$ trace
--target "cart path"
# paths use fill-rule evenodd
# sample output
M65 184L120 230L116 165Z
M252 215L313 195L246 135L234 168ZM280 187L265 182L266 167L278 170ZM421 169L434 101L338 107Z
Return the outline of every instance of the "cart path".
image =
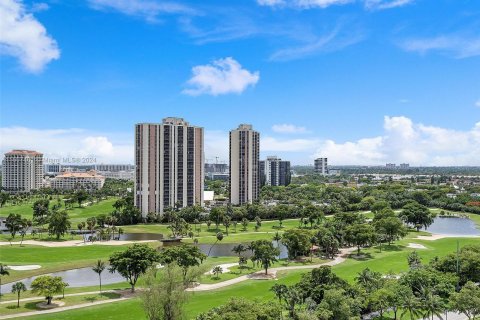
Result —
M270 273L275 273L279 271L285 271L305 269L312 269L317 268L323 266L333 266L341 263L345 261L347 256L352 252L356 250L356 248L346 248L340 250L340 254L334 259L330 261L324 263L313 265L290 266L282 267L271 268ZM187 291L192 291L196 292L203 291L208 291L217 289L225 287L245 281L252 279L256 275L263 275L263 270L258 272L241 276L236 278L212 284L201 284L193 288L188 288Z

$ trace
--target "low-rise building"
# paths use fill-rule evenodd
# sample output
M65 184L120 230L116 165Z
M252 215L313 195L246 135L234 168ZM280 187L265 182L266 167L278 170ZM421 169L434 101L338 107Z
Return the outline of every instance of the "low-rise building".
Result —
M90 190L101 189L103 186L105 181L105 177L98 174L95 170L91 170L86 172L64 172L58 175L51 180L51 186L53 189L64 190L68 190L83 189Z

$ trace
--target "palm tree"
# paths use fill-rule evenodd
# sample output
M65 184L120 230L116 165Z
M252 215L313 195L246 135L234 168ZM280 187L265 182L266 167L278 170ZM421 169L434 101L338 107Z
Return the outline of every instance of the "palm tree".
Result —
M215 243L211 246L208 252L207 257L208 257L213 247L215 246L217 242L223 240L223 234L220 232L219 231L216 235L216 239Z
M19 308L20 304L19 306L20 297L21 293L27 290L27 289L24 283L22 282L16 282L12 287L12 293L17 293L17 308Z
M215 279L219 279L219 275L223 272L223 268L222 270L221 266L216 266L212 269L212 273L214 274Z
M407 293L401 296L401 305L402 309L401 318L403 319L405 314L408 312L411 320L415 319L420 315L421 309L420 301L418 299L413 293L410 289Z
M94 272L98 274L99 278L100 290L100 294L102 290L101 287L101 274L105 269L106 268L105 264L102 260L98 260L96 264L92 269Z
M78 223L77 226L78 229L82 235L84 242L85 244L85 236L82 232L82 230L85 226L85 222L80 222L82 223Z
M441 297L434 293L431 289L427 288L422 288L420 291L420 295L422 303L423 309L426 311L425 316L428 318L434 319L434 315L441 319L443 319L442 316L445 309L445 304L441 298Z
M277 247L279 247L279 242L281 239L281 235L277 232L276 232L273 238L274 242L275 240L277 244Z
M7 269L7 265L5 265L1 263L0 264L0 300L1 298L1 287L2 277L4 276L8 276L9 274L8 270Z

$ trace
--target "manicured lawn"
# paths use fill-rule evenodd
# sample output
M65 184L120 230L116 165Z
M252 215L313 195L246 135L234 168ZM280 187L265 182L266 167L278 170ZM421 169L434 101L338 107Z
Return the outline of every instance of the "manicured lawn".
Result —
M9 270L10 275L2 278L2 282L5 283L40 274L83 267L92 265L99 259L106 260L113 252L124 250L129 246L117 246L95 245L68 247L49 247L26 245L21 247L17 245L11 246L5 245L0 247L0 261L7 265L23 265L38 264L43 267L35 270L21 271Z
M113 299L118 299L121 295L117 293L107 292L109 293L95 294L90 294L78 296L74 296L56 299L53 301L60 301L65 302L65 306L70 306L87 303L92 303L98 301L108 300ZM21 307L17 308L17 302L6 304L0 304L0 314L5 315L10 314L14 314L34 311L41 310L36 307L37 304L46 300L44 299L39 299L32 301L20 302L20 306Z
M84 207L78 207L78 204L75 204L74 208L67 210L71 220L72 227L76 227L77 223L85 220L89 217L94 216L101 214L110 214L113 210L113 205L117 198L113 197L103 200L99 203L95 203ZM33 202L29 202L21 205L13 206L8 206L0 208L0 216L7 216L11 213L19 214L25 218L32 219L33 215ZM50 201L51 206L58 203L55 196L54 199ZM59 203L61 203L63 207L63 201Z

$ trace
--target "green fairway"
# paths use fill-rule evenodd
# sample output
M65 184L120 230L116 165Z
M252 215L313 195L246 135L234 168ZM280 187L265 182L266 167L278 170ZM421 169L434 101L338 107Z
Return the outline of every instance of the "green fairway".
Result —
M75 227L78 222L86 220L89 217L96 216L100 214L110 214L113 210L113 205L118 198L112 197L107 199L103 200L99 203L94 203L91 205L86 205L79 208L77 203L73 208L67 210L73 227ZM21 205L11 206L7 206L0 208L0 216L5 217L9 215L10 213L19 214L24 218L32 219L33 215L33 201ZM58 200L54 199L50 201L50 205L56 204ZM63 202L60 202L62 205L63 207Z
M349 281L353 281L358 272L367 267L373 270L385 273L392 271L397 273L408 270L406 257L413 249L405 247L411 242L424 245L427 249L417 249L424 263L436 256L443 256L455 251L457 240L461 246L480 242L480 238L447 238L434 241L418 240L412 238L417 235L412 233L410 237L401 241L389 247L384 245L381 252L379 247L364 249L360 252L366 257L359 259L349 258L343 263L333 267L334 272ZM248 280L238 284L213 291L192 293L191 298L186 307L189 318L218 305L226 303L232 297L244 297L250 299L270 299L274 296L269 290L274 283L280 283L291 284L296 283L307 270L279 271L277 281L269 280L258 281ZM145 319L141 306L140 300L132 300L130 301L122 302L80 310L64 312L56 315L46 315L35 319L83 319L90 314L107 319L114 319L109 317L112 312L116 313L115 319L120 320L133 318L138 319ZM126 315L120 310L130 310Z
M0 247L0 261L7 265L21 265L38 264L43 267L39 269L26 271L20 271L10 270L10 275L3 278L2 282L6 283L27 277L40 274L83 267L92 265L97 259L107 260L112 252L117 251L125 250L128 246L116 246L94 245L67 247L49 247L26 245L21 247L16 245L14 246L5 245Z

